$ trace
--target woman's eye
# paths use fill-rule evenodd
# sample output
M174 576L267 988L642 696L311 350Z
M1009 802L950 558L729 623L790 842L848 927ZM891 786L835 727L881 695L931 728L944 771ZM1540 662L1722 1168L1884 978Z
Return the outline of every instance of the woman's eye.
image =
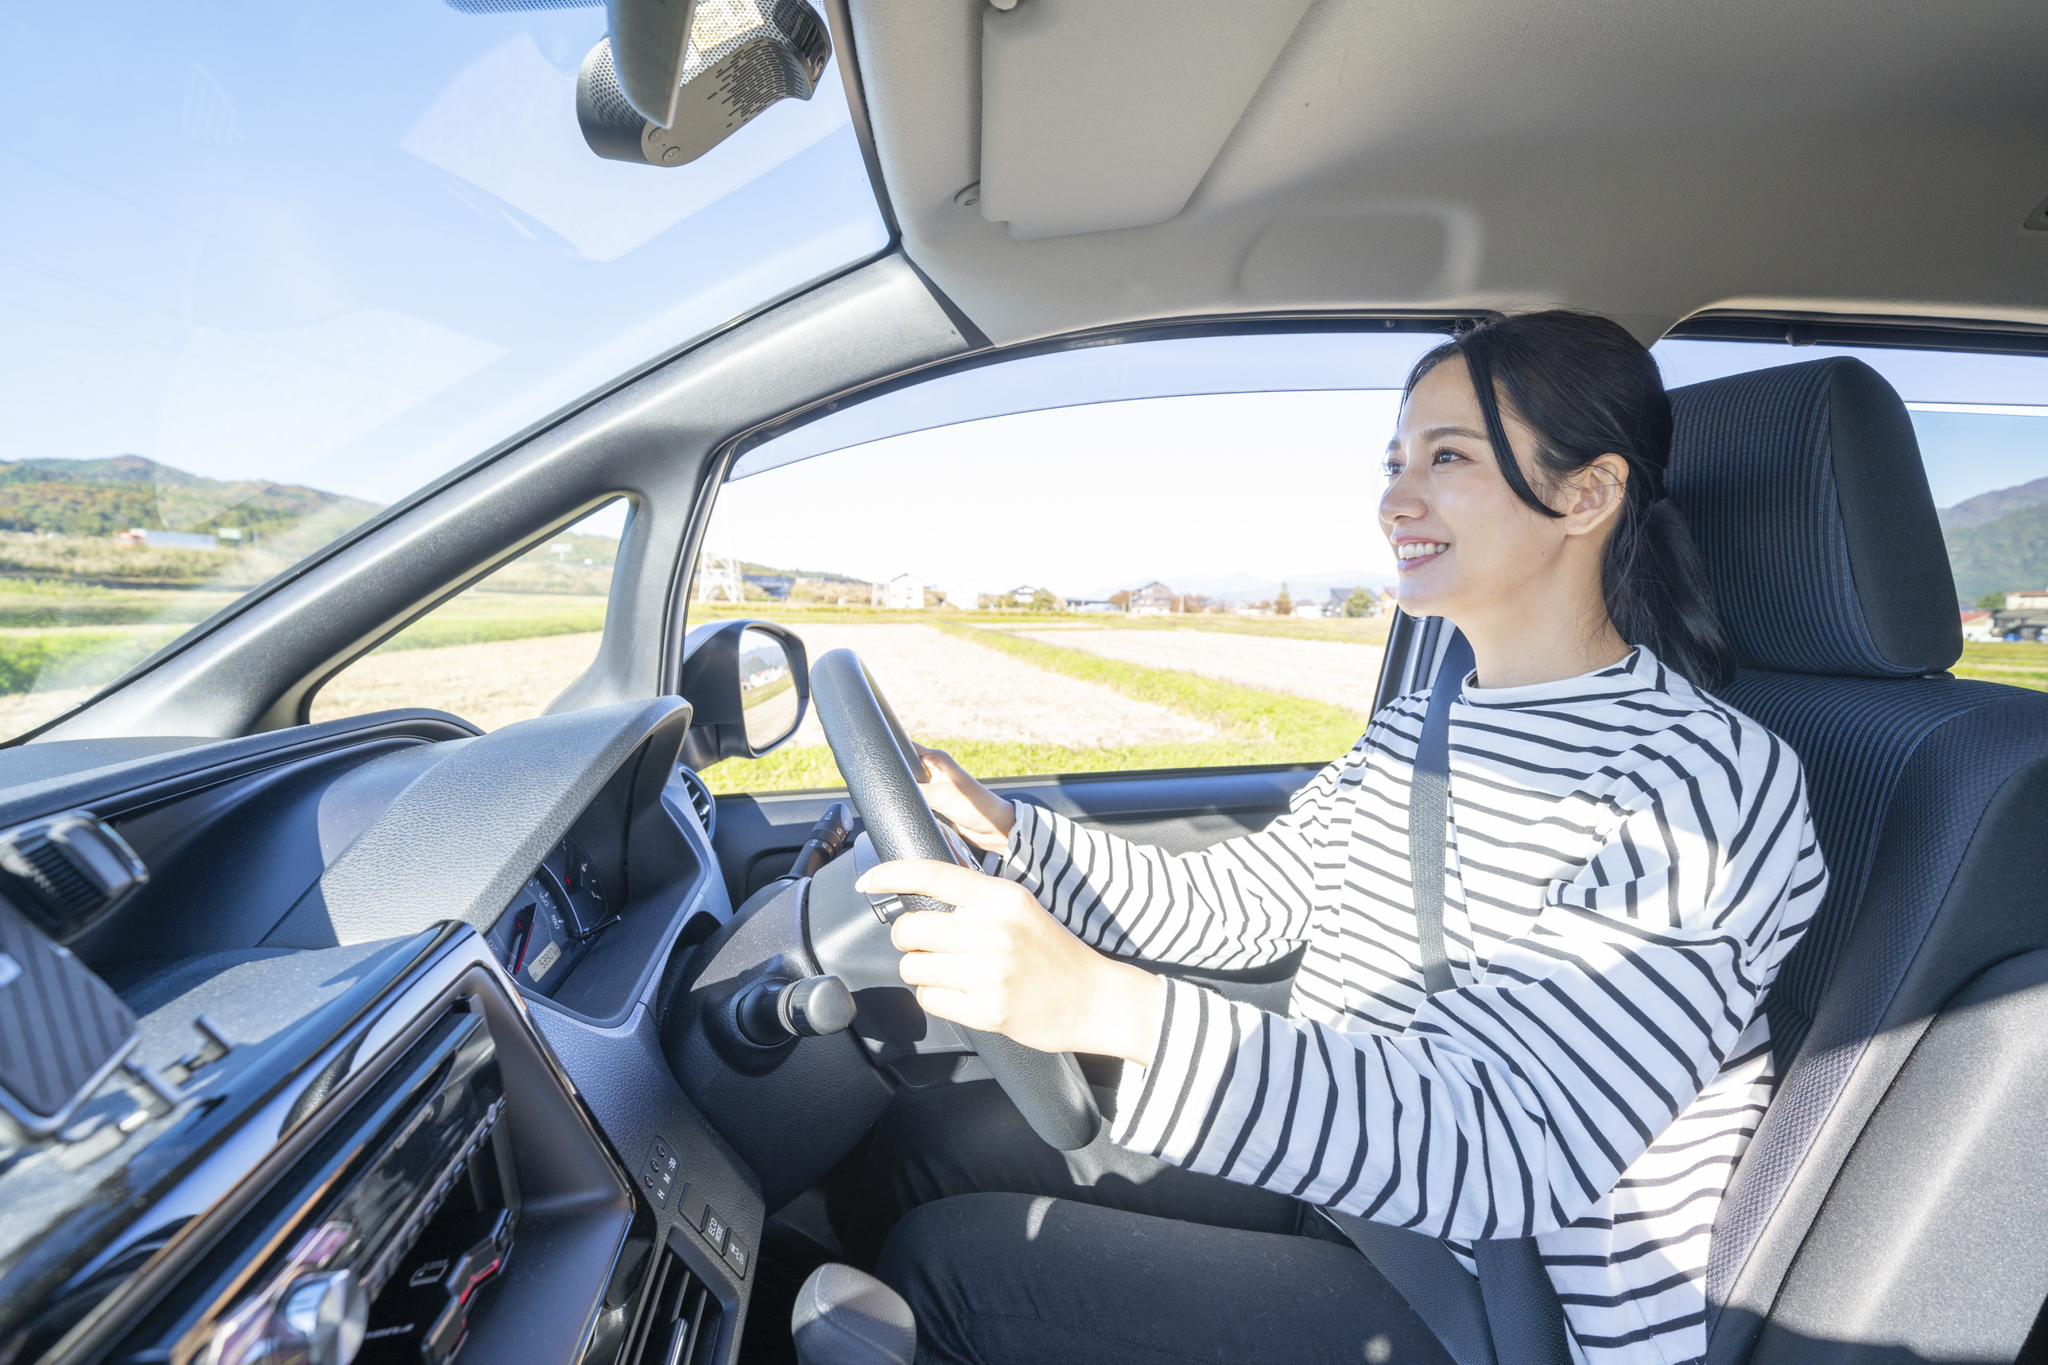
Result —
M1383 475L1390 480L1398 478L1402 471L1403 466L1400 462L1392 460L1383 461L1381 468Z
M1432 464L1442 465L1460 461L1465 458L1458 452L1447 449L1440 449L1432 454Z

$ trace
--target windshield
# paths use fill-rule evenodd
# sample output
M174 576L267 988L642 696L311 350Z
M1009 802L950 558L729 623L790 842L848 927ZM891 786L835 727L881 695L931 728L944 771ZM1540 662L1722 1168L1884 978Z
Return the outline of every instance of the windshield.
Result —
M270 0L246 3L10 7L0 22L0 161L7 187L0 228L0 739L65 712L195 623L396 500L611 380L741 314L879 250L887 243L833 64L810 101L784 100L695 162L673 170L601 160L584 143L574 112L576 70L606 30L603 8L517 0Z

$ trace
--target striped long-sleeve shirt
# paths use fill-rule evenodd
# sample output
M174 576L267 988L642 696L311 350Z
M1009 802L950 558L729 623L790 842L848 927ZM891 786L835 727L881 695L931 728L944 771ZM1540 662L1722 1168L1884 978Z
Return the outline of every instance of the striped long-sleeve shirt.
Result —
M1178 857L1131 843L1021 802L999 873L1019 881L1084 941L1115 955L1222 970L1270 963L1306 943L1287 1018L1170 980L1164 1029L1149 1067L1126 1066L1111 1137L1169 1162L1444 1238L1469 1268L1475 1238L1534 1235L1565 1310L1576 1359L1596 1365L1691 1361L1705 1351L1704 1286L1710 1229L1725 1186L1771 1094L1773 1076L1763 996L1820 900L1826 882L1796 757L1778 738L1637 650L1616 667L1561 681L1500 690L1467 686L1453 708L1443 924L1455 987L1426 995L1410 888L1407 793L1427 692L1387 706L1350 753L1321 772L1268 829Z

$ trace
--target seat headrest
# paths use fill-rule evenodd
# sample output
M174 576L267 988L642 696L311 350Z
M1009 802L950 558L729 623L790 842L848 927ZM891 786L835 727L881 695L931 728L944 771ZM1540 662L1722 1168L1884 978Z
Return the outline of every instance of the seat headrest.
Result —
M1949 561L1910 419L1899 396L1875 370L1853 358L1831 358L1699 383L1671 391L1676 429L1667 485L1694 532L1741 666L1772 671L1871 677L1906 677L1948 669L1962 654L1960 619Z

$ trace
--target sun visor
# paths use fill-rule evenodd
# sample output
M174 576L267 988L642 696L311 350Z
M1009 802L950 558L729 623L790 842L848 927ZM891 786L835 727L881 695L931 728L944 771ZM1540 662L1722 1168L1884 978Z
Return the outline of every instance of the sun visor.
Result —
M1309 0L1246 4L1241 0L1119 0L1114 5L1077 0L1012 0L1012 9L987 8L983 18L980 212L990 221L1007 223L1012 238L1029 239L1152 225L1175 217L1184 207L1304 14Z

